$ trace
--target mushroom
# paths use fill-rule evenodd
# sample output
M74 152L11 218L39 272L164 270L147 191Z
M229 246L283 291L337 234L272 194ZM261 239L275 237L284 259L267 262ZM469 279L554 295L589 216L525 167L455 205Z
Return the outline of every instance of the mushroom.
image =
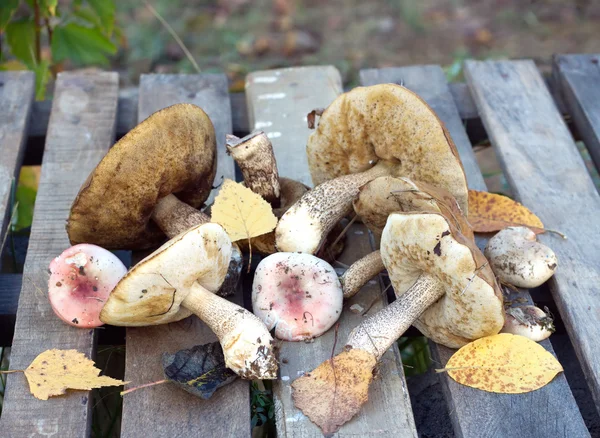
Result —
M500 332L504 322L502 293L487 262L472 240L464 237L442 213L409 212L391 214L383 231L381 242L381 255L395 290L399 298L378 312L366 318L350 333L342 353L320 365L317 369L296 380L293 384L295 405L319 425L327 424L327 433L332 431L329 427L332 421L338 427L351 418L365 401L376 363L412 323L425 335L435 341L451 348L458 348L473 340ZM328 397L331 402L333 392L340 412L329 412L333 419L323 418L322 413ZM336 379L321 378L332 368L332 363L344 364L335 367ZM338 386L336 382L353 382L352 385Z
M48 283L48 295L52 309L58 317L68 324L80 328L95 328L103 324L99 318L100 312L109 295L115 286L126 273L127 269L117 256L99 246L88 244L78 244L67 249L57 257L52 260L49 266L50 276Z
M456 148L443 124L429 106L417 95L404 87L393 84L382 84L368 87L359 87L338 97L322 114L317 130L309 137L307 148L308 161L315 188L302 197L281 219L276 229L276 246L281 251L316 253L332 226L351 211L353 201L364 184L380 176L404 176L416 181L422 181L447 190L456 198L464 214L467 214L468 193L466 179Z
M107 324L126 326L142 326L163 324L180 320L193 313L206 323L219 339L224 353L226 366L245 379L275 379L277 372L277 364L273 348L273 339L260 319L245 309L215 294L226 274L231 252L231 241L221 226L211 223L194 227L170 240L131 269L114 289L101 312L100 319Z
M490 239L485 249L485 254L494 272L503 283L507 283L517 287L530 288L539 286L549 279L554 273L557 266L557 258L554 252L547 246L536 241L536 234L527 227L509 227L500 231Z
M337 321L341 314L343 301L342 289L334 269L325 261L308 254L279 252L264 258L259 264L255 272L252 291L253 311L266 325L269 330L274 330L277 338L288 341L310 340L319 336L325 332Z
M507 309L505 323L500 332L523 336L537 342L547 339L555 330L553 319L550 314L535 306L532 305L513 307Z
M190 104L176 104L154 113L134 128L114 145L93 171L81 188L72 205L67 225L67 230L71 243L93 243L108 249L141 249L150 248L162 242L165 234L171 238L195 225L210 221L208 216L196 210L209 197L216 170L216 144L214 128L211 121L201 108ZM234 293L242 263L241 253L237 251L231 262L229 279L221 290L222 295Z
M379 249L364 256L355 262L344 272L340 278L343 290L343 295L344 299L348 299L352 297L370 280L383 271L385 268Z

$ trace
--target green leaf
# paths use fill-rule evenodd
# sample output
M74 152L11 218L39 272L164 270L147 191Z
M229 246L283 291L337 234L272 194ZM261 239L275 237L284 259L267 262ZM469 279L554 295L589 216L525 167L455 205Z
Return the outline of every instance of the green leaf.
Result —
M108 64L108 59L106 55L116 53L116 47L99 29L86 27L75 23L70 23L64 26L57 26L54 30L51 47L52 47L53 60L57 63L64 60L69 59L78 64Z
M115 2L111 1L103 0L88 0L89 4L99 17L102 29L105 30L108 35L111 35L114 27L116 6L115 7Z
M36 65L35 52L35 33L34 24L32 19L25 19L23 20L13 21L6 26L6 39L11 51L12 55L19 59L31 69Z
M43 59L33 70L36 76L36 100L43 100L45 97L46 88L49 80L51 76L50 65L49 61Z
M58 2L58 0L38 0L38 3L43 15L46 16L55 16L56 14L56 9ZM107 1L107 3L112 3L112 1Z
M14 12L17 8L20 0L3 0L0 6L0 31L4 29L10 20Z

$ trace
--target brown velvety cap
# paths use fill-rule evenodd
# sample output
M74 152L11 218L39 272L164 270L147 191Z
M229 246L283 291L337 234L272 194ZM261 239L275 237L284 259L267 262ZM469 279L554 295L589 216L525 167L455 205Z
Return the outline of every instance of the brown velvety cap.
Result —
M210 194L216 171L216 142L214 128L211 121L201 108L190 104L178 104L163 109L153 114L134 128L115 144L91 174L81 188L72 206L67 226L67 230L71 243L92 243L108 249L140 249L152 247L163 241L165 236L151 220L151 214L159 199L169 194L174 194L183 201L194 207L200 207Z
M308 161L314 185L340 176L365 171L382 160L391 166L391 176L407 177L414 181L421 181L447 190L455 197L465 216L468 214L468 192L465 174L455 146L446 129L433 110L418 95L404 87L393 84L382 84L366 87L358 87L338 97L323 113L317 129L309 138L307 146Z

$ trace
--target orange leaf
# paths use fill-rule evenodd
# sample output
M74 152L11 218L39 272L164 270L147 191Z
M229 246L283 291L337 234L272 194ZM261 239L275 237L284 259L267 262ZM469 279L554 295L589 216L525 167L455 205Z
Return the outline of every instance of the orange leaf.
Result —
M469 190L469 207L468 220L475 232L495 232L511 226L524 226L528 227L537 234L545 233L544 226L538 217L523 205L505 196L491 193L473 190Z

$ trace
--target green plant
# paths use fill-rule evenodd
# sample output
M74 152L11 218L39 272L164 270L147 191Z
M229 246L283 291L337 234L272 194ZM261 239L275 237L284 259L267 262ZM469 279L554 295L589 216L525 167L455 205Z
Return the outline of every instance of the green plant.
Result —
M251 427L260 426L265 424L269 421L272 421L274 417L274 405L271 391L265 388L263 382L259 381L253 381L251 385Z
M0 32L6 45L0 48L0 70L28 69L36 73L36 99L43 99L50 78L63 69L64 62L68 60L75 65L107 65L109 61L108 56L116 53L117 47L113 41L121 37L121 33L115 26L115 0L75 0L69 5L58 5L58 0L3 0L0 5Z

